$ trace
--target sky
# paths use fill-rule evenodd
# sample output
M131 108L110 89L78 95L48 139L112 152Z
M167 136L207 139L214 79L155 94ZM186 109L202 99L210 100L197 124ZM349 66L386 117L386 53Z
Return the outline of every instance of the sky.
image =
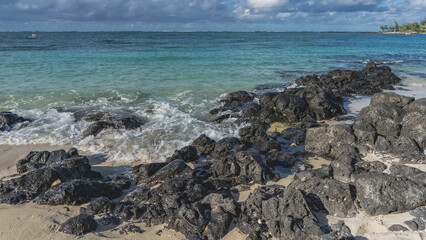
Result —
M390 25L395 21L402 23L414 22L426 18L426 0L0 0L0 31L378 31L380 26L386 24Z

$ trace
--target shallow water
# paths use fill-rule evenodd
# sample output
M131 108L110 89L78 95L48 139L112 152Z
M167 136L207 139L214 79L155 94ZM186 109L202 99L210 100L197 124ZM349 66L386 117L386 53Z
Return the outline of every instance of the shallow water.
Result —
M125 161L139 160L148 161L160 161L172 153L174 149L186 145L203 132L214 139L238 133L234 124L217 125L209 121L208 111L215 106L221 95L236 90L251 90L272 86L279 88L290 84L299 76L314 73L320 73L337 68L360 69L370 60L388 64L404 79L404 83L416 88L426 87L426 35L395 35L352 33L160 33L138 32L111 32L83 33L73 32L39 33L36 39L27 38L31 33L21 32L17 33L0 33L0 110L10 110L26 117L36 119L30 126L9 132L0 133L0 144L32 144L39 143L62 144L73 144L82 149L98 153L107 153L110 160ZM76 110L127 111L138 115L149 121L142 129L129 131L108 130L95 137L82 138L82 131L88 124L82 121L76 122L70 113L56 111L57 106ZM348 105L351 113L356 114L359 102L352 99Z

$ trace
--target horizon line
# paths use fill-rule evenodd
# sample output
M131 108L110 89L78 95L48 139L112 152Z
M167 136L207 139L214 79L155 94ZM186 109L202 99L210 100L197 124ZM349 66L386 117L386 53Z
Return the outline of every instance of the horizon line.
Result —
M378 31L272 31L262 30L244 31L212 30L191 30L187 31L175 30L55 30L51 31L45 30L34 30L32 31L28 30L24 30L2 31L0 29L0 33L9 33L32 32L44 32L48 33L61 32L146 32L159 33L163 32L165 33L169 32L174 33L227 33L381 33Z

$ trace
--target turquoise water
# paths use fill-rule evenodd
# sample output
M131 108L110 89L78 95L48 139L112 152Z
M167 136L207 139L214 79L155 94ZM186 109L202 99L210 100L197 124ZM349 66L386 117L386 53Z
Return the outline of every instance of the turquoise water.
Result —
M145 158L151 160L162 159L173 149L188 143L200 134L206 133L215 138L236 134L235 126L217 126L209 122L207 113L216 103L221 94L237 90L254 90L258 85L282 86L293 82L298 76L314 73L320 73L337 68L361 69L368 60L389 64L404 80L404 84L421 87L426 85L426 35L395 35L352 33L161 33L139 32L98 32L94 33L64 32L41 33L34 39L28 37L31 33L20 32L16 33L0 33L0 110L11 110L25 116L37 119L30 127L0 134L0 144L27 144L32 143L75 144L81 148L95 152L107 152L111 159L124 161ZM98 137L82 138L81 133L88 123L74 122L70 114L57 112L54 107L67 107L108 111L129 111L150 120L143 129L123 132L114 130L106 131Z

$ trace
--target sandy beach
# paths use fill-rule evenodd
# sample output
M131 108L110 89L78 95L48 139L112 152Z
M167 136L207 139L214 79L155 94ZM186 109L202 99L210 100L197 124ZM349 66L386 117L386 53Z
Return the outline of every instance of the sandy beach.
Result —
M64 222L71 217L78 215L81 206L45 206L32 203L27 203L16 205L0 204L0 239L50 239L54 240L76 239L76 237L58 231L60 224ZM426 231L408 232L391 232L387 229L394 224L399 224L413 218L407 213L383 215L371 217L362 212L351 218L342 218L318 214L319 219L324 223L333 224L343 219L356 239L362 240L366 238L372 240L380 240L384 238L391 240L423 240L426 236ZM129 222L119 226L109 225L100 225L97 230L77 238L80 239L144 239L172 239L176 240L185 239L183 234L167 228L165 224L146 228L146 223L138 222ZM20 146L13 146L1 145L0 150L0 166L2 170L0 178L4 180L16 175L16 162L26 156L29 151L55 150L62 149L68 150L71 146L30 145ZM133 165L122 165L112 162L105 162L93 156L89 157L93 168L105 175L116 174L129 169ZM322 157L312 157L305 160L316 169L331 163ZM138 233L119 234L120 229L127 224L132 224L139 227L144 231L142 235ZM246 200L252 191L262 185L254 184L246 190L240 191L235 200L241 203ZM223 239L228 240L243 240L247 237L234 227ZM277 182L269 181L266 185L276 184L286 186L293 181L294 174L283 173L285 177ZM367 161L376 161L383 156L373 154L366 157ZM426 165L422 164L410 164L426 172Z
M169 154L164 162L132 156L133 161L114 161L114 150L108 154L77 149L81 145L21 144L0 144L0 178L1 182L0 227L0 239L75 239L77 234L79 239L212 239L241 240L258 237L287 239L316 239L322 237L350 236L356 239L423 240L426 235L422 215L415 219L416 209L422 214L426 193L424 179L426 171L424 141L424 119L426 88L397 85L402 80L388 68L369 63L363 70L334 70L323 76L309 75L295 80L299 87L259 94L242 91L229 93L221 101L221 106L210 111L212 122L237 128L238 138L233 135L214 140L203 134L187 145ZM113 116L108 113L75 112L64 117L75 118L70 125L83 118L85 140L89 146L96 139L106 139L101 148L112 148L116 143L114 133L129 137L126 133L143 129L143 120L133 115L121 115ZM32 122L9 112L2 112L5 121L22 133ZM130 137L133 145L127 151L137 150L137 138ZM342 76L346 76L347 86L339 86ZM319 82L323 77L330 81ZM69 221L83 221L77 224Z

